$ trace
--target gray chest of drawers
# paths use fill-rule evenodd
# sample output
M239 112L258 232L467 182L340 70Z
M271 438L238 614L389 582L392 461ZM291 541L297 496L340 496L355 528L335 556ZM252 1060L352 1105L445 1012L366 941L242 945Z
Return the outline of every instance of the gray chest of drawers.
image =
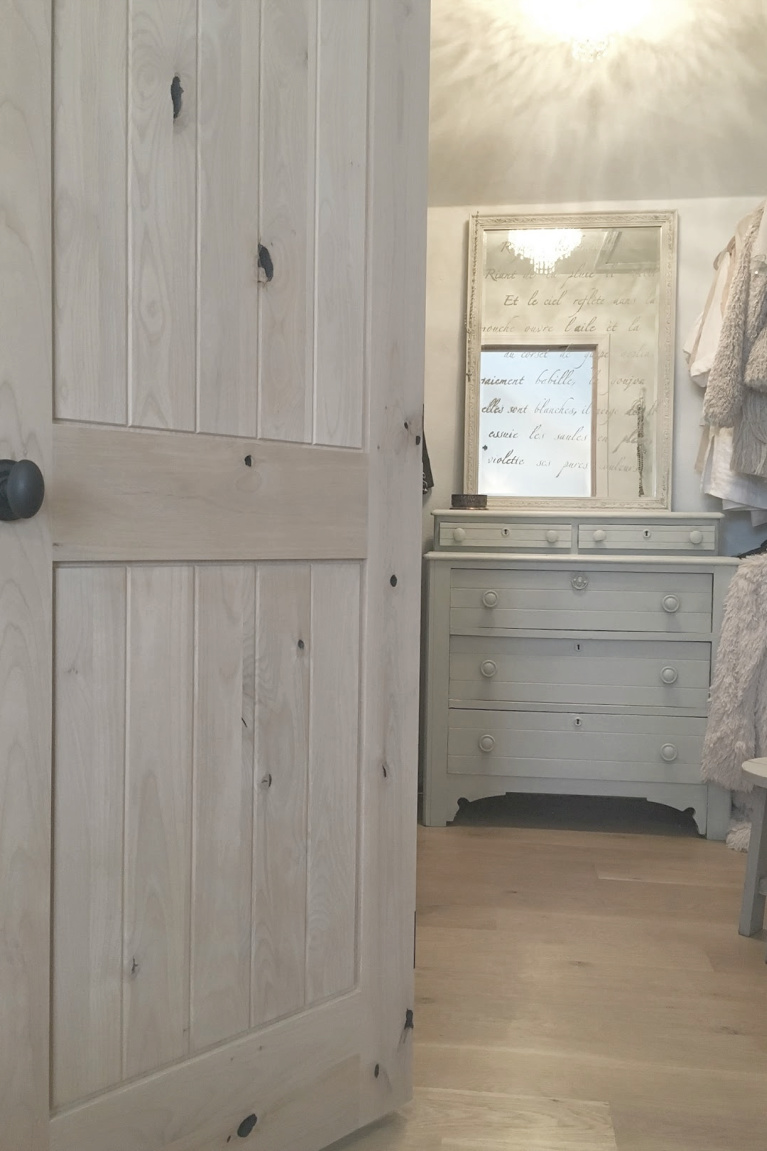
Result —
M641 515L466 512L435 512L435 551L428 554L428 630L425 708L424 821L439 826L454 818L459 800L516 792L642 797L683 810L692 809L699 829L711 838L724 838L729 816L730 794L700 781L700 761L710 680L726 587L738 561L717 555L718 516L657 513Z

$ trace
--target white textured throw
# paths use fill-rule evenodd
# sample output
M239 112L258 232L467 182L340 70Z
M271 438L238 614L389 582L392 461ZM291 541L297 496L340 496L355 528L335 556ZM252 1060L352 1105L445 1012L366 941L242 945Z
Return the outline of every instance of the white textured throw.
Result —
M739 793L735 798L736 811L727 844L739 850L747 848L748 796L752 786L743 778L742 765L746 759L767 755L767 554L743 560L730 583L724 605L724 617L711 691L709 716L703 750L702 773L705 780Z

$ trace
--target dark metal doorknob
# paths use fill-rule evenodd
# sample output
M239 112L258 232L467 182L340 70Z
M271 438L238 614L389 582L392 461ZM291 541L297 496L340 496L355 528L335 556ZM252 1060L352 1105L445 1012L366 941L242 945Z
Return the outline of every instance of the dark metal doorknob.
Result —
M32 460L24 459L19 461L0 460L0 520L9 521L31 518L39 511L44 499L45 487L43 475L38 466Z

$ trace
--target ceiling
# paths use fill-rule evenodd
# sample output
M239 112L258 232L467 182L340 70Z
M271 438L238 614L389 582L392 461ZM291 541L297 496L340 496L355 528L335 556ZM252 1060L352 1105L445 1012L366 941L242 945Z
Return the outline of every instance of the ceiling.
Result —
M430 204L549 204L612 200L674 200L694 197L767 196L767 0L658 0L657 19L592 61L576 60L567 44L540 33L522 13L523 0L432 0Z

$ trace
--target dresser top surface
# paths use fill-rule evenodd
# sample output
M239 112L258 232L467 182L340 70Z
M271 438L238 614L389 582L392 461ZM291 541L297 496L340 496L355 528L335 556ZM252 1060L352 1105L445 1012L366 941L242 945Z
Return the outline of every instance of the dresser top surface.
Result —
M652 522L656 524L701 521L717 523L723 519L723 512L707 512L629 511L585 509L573 509L562 507L561 509L540 511L532 510L508 511L493 509L438 509L430 513L436 518L461 519L495 521L569 521L598 520L616 523L637 523Z
M544 553L490 552L452 550L428 551L424 557L426 561L480 566L527 566L531 564L592 566L597 567L606 566L637 567L645 569L693 568L730 567L737 566L740 562L738 557L712 555L648 554L598 554L565 552L561 554Z

